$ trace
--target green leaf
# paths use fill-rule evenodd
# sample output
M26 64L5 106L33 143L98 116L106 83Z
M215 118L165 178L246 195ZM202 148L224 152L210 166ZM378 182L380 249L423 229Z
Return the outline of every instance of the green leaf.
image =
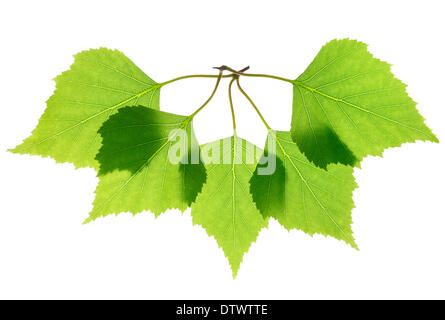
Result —
M201 189L206 177L204 165L199 162L199 146L194 135L192 125L192 119L188 117L172 114L139 106L120 109L118 113L112 116L104 123L99 132L103 139L103 144L96 158L100 164L99 177L100 181L96 191L96 196L90 216L84 223L90 222L100 216L105 216L112 213L129 212L135 214L148 209L157 216L166 210L172 208L176 208L183 211L195 200L196 196ZM172 161L172 156L177 157L176 162ZM183 153L178 152L183 148Z
M211 161L206 161L207 180L196 200L192 205L192 213L193 223L203 226L209 235L214 237L228 259L232 269L233 277L236 276L244 255L256 239L261 229L267 225L252 199L249 189L249 181L256 166L256 147L235 135L225 139L219 140L205 146L202 150L209 148L215 159Z
M250 189L257 206L265 218L272 217L276 219L287 229L299 229L311 235L315 233L331 236L350 244L353 248L357 248L352 236L351 223L351 211L354 206L352 199L352 192L356 187L353 175L353 168L338 164L331 164L327 166L327 170L314 166L300 151L291 138L290 132L269 132L263 158L272 154L276 154L277 160L275 173L271 175L261 175L257 173L262 164L258 165L250 182ZM269 150L269 145L275 146L275 150Z
M424 120L415 107L416 103L407 95L404 84L393 76L390 70L390 65L373 57L367 50L367 44L347 39L331 41L324 46L303 74L293 84L293 109L291 131L293 139L308 158L317 165L324 168L330 163L342 163L348 165L357 165L362 158L368 155L381 155L385 148L399 146L403 143L419 140L439 142L429 128L424 124Z
M160 86L146 75L130 60L120 51L103 48L80 52L75 55L75 60L70 69L55 78L56 90L47 102L47 107L32 135L21 144L11 151L15 153L48 156L52 157L58 162L71 162L77 167L90 167L97 168L98 164L95 157L101 145L101 140L97 132L103 123L122 106L141 105L159 110L159 96Z

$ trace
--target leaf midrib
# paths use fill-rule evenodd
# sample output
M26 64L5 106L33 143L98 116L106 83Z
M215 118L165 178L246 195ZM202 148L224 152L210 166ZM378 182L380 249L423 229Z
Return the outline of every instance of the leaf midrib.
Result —
M161 84L157 84L149 88L138 93L133 96L114 105L92 115L82 120L71 126L53 134L39 141L28 146L26 149L28 149L40 144L48 140L61 135L87 122L107 112L120 107L133 100L161 87L162 87L162 82Z
M424 135L429 137L431 139L435 140L430 133L424 131L419 129L400 122L396 120L386 117L376 113L371 110L364 109L364 108L345 100L342 98L338 98L321 91L315 88L310 87L302 82L296 80L291 82L294 84L301 87L313 93L316 93L328 99L345 104L356 109L374 116L396 124L403 127L416 131Z

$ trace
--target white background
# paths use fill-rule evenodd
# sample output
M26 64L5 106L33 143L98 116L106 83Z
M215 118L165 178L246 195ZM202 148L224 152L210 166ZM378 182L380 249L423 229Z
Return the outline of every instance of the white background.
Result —
M295 78L304 70L324 43L334 38L348 37L366 42L374 55L393 64L393 72L408 85L408 92L418 103L418 109L439 139L445 139L444 82L444 1L190 1L78 1L3 1L0 6L0 91L0 298L209 298L445 298L445 229L444 180L445 148L443 144L416 143L385 151L383 158L368 157L354 174L360 187L354 191L353 229L360 251L355 251L342 242L320 236L310 237L299 231L286 232L275 220L262 232L245 257L237 278L233 280L228 263L213 238L209 238L200 226L192 226L190 212L169 211L156 220L148 211L135 217L126 214L99 219L85 226L81 224L90 211L98 179L93 169L75 169L69 164L56 164L52 159L11 154L6 152L27 137L36 124L54 87L52 79L72 63L72 54L82 50L104 46L121 50L154 80L161 82L181 75L214 72L211 67L226 64L238 69L250 64L251 71ZM254 98L267 120L276 129L289 129L291 110L291 86L278 80L243 78L244 87ZM167 111L190 114L208 97L214 80L194 79L173 84L161 90L161 107ZM196 118L195 128L202 143L231 135L231 122L225 82L211 104ZM262 147L266 134L261 123L239 94L234 95L240 135Z

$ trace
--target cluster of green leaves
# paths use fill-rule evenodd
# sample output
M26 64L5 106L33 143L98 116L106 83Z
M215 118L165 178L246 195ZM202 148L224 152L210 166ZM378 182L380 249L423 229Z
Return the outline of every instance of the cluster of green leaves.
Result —
M439 142L415 107L415 102L407 95L404 84L393 76L387 63L374 58L363 43L347 39L331 41L324 46L306 70L295 80L266 75L238 72L226 67L221 69L220 76L208 75L185 76L161 83L154 82L120 51L102 48L82 52L76 55L72 67L56 78L56 90L47 102L47 107L36 128L24 142L11 151L15 153L48 156L59 162L70 162L76 167L91 167L97 170L99 179L92 211L85 223L108 215L123 212L138 213L149 210L157 216L171 207L183 211L190 207L193 223L203 226L208 234L214 237L228 259L235 277L244 255L272 216L287 229L301 230L311 235L317 233L336 238L356 247L351 228L352 193L356 186L352 171L366 155L381 155L384 149L419 140ZM265 124L269 132L264 151L237 136L235 129L233 136L200 147L193 132L193 118L210 101L221 79L227 77L236 81L241 92L246 96ZM275 131L268 125L253 102L240 86L239 79L248 76L273 78L290 83L293 88L293 110L290 131ZM193 114L185 116L160 111L160 89L166 84L191 77L217 78L215 89L209 99ZM168 160L169 150L184 131L187 139L187 158L175 164ZM270 175L259 174L266 157L276 156L276 170ZM227 153L214 154L212 158L229 159L229 161L209 161L208 150L220 150L222 145L229 145ZM269 142L274 142L275 150L269 150ZM230 70L230 75L222 75L222 70ZM229 96L233 115L233 107L229 89Z

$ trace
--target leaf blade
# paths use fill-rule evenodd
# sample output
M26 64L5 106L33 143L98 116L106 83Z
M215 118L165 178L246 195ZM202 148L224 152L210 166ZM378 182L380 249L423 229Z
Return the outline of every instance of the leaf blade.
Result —
M424 119L418 112L413 101L406 92L406 86L391 73L389 64L373 57L368 51L364 43L347 39L330 41L323 47L306 70L294 83L293 111L291 129L292 137L306 156L317 165L324 168L330 163L340 163L353 166L358 165L361 160L368 155L381 155L385 148L399 146L406 142L413 142L417 140L438 142L437 138L424 123Z
M98 176L100 180L97 189L92 211L84 223L91 222L99 217L103 217L113 213L128 212L135 214L149 209L157 216L168 209L175 208L184 211L193 201L205 180L205 171L203 165L191 163L191 155L194 151L199 153L190 118L143 107L128 107L122 109L103 124L99 132L103 139L103 145L96 157L100 165ZM185 134L188 141L180 140L177 144L187 143L187 154L181 156L180 162L173 163L170 158L169 151L181 133Z
M251 243L255 241L261 229L267 225L254 203L250 194L248 182L256 165L247 161L247 150L256 150L253 145L235 135L231 137L213 142L214 148L218 148L222 145L229 145L232 149L223 148L223 153L230 153L230 163L220 162L215 164L207 163L207 180L196 200L192 205L192 215L193 223L201 225L209 235L214 237L218 244L223 250L231 266L233 277L235 278L245 253L249 250ZM223 162L225 154L221 154L219 159Z
M137 104L159 110L159 85L140 70L135 64L119 51L103 48L79 52L75 56L75 60L70 69L55 78L56 90L47 102L47 107L38 124L30 136L19 145L10 151L14 153L47 156L51 157L58 162L71 162L77 167L92 167L97 169L98 165L95 156L101 145L100 136L96 133L104 122L121 107Z
M352 173L354 169L342 165L332 164L325 170L316 166L308 161L291 139L290 132L277 131L276 133L269 134L268 139L274 140L277 146L275 152L277 159L277 169L272 175L258 175L258 165L250 183L250 188L254 201L264 217L273 217L288 230L295 229L301 230L310 235L317 233L331 236L350 244L353 248L357 248L352 233L351 225L352 221L351 211L354 206L352 199L352 192L356 187ZM266 144L265 153L268 153L269 140ZM264 194L270 194L265 201Z

